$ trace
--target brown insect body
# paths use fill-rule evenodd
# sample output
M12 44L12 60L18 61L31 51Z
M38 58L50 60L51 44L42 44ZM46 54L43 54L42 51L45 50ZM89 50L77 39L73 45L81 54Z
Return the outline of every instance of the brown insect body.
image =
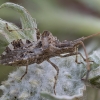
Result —
M39 64L46 60L56 69L57 73L55 77L54 76L55 80L54 87L53 86L54 90L55 95L56 94L55 89L56 85L59 72L59 68L53 63L49 60L52 57L58 56L62 57L66 57L74 55L76 55L76 61L78 64L77 60L77 56L79 53L80 55L87 63L87 72L91 71L90 70L90 64L88 59L88 55L85 48L84 43L81 41L85 41L84 40L97 35L100 34L100 33L94 34L87 37L83 37L73 41L68 41L66 40L61 42L48 31L44 31L41 35L38 31L37 37L37 41L33 42L29 40L21 39L12 41L11 44L8 45L5 50L1 55L0 60L0 64L6 65L17 66L26 66L26 70L24 74L21 78L22 79L26 74L28 69L28 65L35 63ZM85 53L86 59L80 54L77 49L79 45L82 45ZM65 54L63 53L67 53L67 54L63 56L60 54ZM88 77L88 73L87 74Z
M11 43L13 47L13 49L10 48L8 44L8 46L4 52L7 54L2 53L0 63L5 65L18 66L25 66L27 62L28 59L28 65L35 63L39 64L45 60L46 60L52 57L56 56L60 56L60 54L65 53L70 53L75 51L75 47L77 43L78 42L73 42L67 41L61 42L54 37L53 36L50 32L46 31L45 30L41 37L41 39L35 42L30 42L29 40L25 40L28 41L24 44L22 40L20 39L21 40L16 40L15 42L15 40Z

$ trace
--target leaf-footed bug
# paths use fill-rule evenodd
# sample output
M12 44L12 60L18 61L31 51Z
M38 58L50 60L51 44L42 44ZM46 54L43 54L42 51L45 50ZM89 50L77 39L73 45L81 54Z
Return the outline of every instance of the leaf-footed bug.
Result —
M51 57L59 56L62 57L66 57L74 55L76 55L76 60L75 60L78 64L77 57L78 53L83 59L83 60L87 62L87 77L90 70L90 62L88 58L88 53L87 55L86 49L84 45L83 41L87 39L97 35L100 34L100 33L98 33L85 37L80 38L73 41L69 41L65 40L61 42L55 37L53 36L51 32L47 31L44 31L41 35L37 29L37 41L33 41L22 39L15 40L10 43L6 48L5 50L1 55L0 60L0 64L14 66L26 66L26 70L21 79L27 74L28 66L29 65L35 63L39 64L46 60L56 69L57 73L55 77L54 88L53 86L55 95L56 93L55 89L58 77L59 72L59 68L52 62L50 60ZM79 45L82 45L83 47L84 52L86 57L86 59L82 56L80 52L78 52L78 49L77 49ZM10 32L13 31L17 31L15 30L9 30L7 23L7 28ZM63 54L66 53L68 54L62 56L61 54Z

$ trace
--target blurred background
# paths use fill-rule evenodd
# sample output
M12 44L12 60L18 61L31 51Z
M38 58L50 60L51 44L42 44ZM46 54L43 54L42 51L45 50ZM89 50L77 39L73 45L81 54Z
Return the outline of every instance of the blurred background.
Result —
M50 31L61 40L65 40L63 39L69 40L73 40L79 38L83 36L87 36L91 34L96 34L94 33L100 32L100 0L0 0L0 5L3 3L7 2L11 2L16 3L20 5L25 7L29 12L32 16L34 18L35 18L39 29L41 33L45 30L49 30ZM15 23L15 24L21 28L20 19L18 13L10 9L4 8L2 9L0 9L0 18L1 18L7 21ZM92 51L100 47L100 36L99 36L88 39L84 42L86 46L87 50L88 53L94 52ZM100 100L100 95L99 97L100 91L98 90L93 88L89 88L89 86L86 93L87 95L86 100ZM15 69L11 67L0 66L0 82L7 79L8 73ZM82 48L79 49L82 51Z

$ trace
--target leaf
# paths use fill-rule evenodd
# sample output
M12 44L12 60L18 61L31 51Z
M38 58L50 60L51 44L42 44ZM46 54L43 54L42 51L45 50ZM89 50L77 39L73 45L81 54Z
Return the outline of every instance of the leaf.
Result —
M2 52L8 44L14 40L19 39L28 39L32 41L34 40L35 41L37 40L36 35L36 31L37 25L35 19L34 20L28 12L27 12L25 8L16 4L12 3L5 3L1 5L0 8L6 7L11 8L14 10L16 10L19 14L20 12L21 17L21 21L23 30L18 28L17 26L11 23L4 20L0 19L0 52ZM9 31L9 30L13 30L14 31ZM8 30L7 28L8 26Z
M22 23L22 27L23 29L29 29L29 30L25 31L25 30L23 30L24 33L27 36L28 36L27 39L29 39L33 41L34 40L34 41L37 41L37 38L36 38L36 29L37 29L37 25L35 19L32 18L31 15L28 13L28 11L23 7L17 4L11 3L10 2L5 3L0 6L0 8L7 7L7 8L10 8L16 11L21 15L21 23ZM30 29L29 28L30 28Z
M5 49L5 48L8 44L14 40L24 38L26 38L25 34L21 31L19 29L18 27L11 23L3 20L1 18L0 21L0 51ZM7 28L7 26L8 24L8 28L11 30L19 30L19 31L15 31L9 32Z
M76 100L83 96L83 92L86 88L82 80L81 81L81 76L84 71L85 68L86 70L86 67L81 64L82 65L77 65L75 62L75 56L72 57L64 57L66 58L55 57L51 59L50 60L59 67L59 73L57 82L55 92L56 90L56 96L54 93L54 78L57 72L56 72L55 68L48 63L49 62L44 61L43 63L39 64L35 64L29 65L28 70L28 72L23 79L19 83L18 81L25 71L25 67L21 67L16 71L12 73L8 76L8 80L4 82L2 82L2 84L0 87L0 88L3 92L4 95L2 95L2 96L0 99L5 100L6 96L7 97L11 100L13 100L16 95L16 98L20 98L23 93L28 93L24 95L29 95L28 100L64 100ZM16 92L11 93L14 89ZM23 100L27 100L27 96L26 98ZM2 86L4 87L2 90ZM2 99L3 97L5 98L3 99ZM13 79L13 83L12 81Z

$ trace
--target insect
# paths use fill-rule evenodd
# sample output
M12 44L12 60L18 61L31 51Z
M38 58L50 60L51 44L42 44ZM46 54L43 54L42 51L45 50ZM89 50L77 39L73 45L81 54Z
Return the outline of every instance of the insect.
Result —
M53 36L51 32L47 31L44 31L41 35L38 30L37 33L37 41L33 41L22 39L15 40L10 43L6 48L4 52L1 54L0 59L0 64L4 65L17 66L26 66L26 70L24 74L22 75L21 79L27 74L28 66L29 65L35 63L39 64L46 60L47 61L54 67L57 72L56 76L54 78L55 80L53 88L54 90L55 95L56 93L55 89L58 77L59 71L59 69L57 65L56 65L52 62L50 60L51 57L59 56L62 57L66 57L74 55L76 55L76 59L75 62L80 63L77 60L77 55L80 55L83 59L83 60L87 62L87 74L89 73L90 69L90 63L88 57L88 53L87 55L86 49L84 45L83 41L87 39L97 35L100 34L100 33L98 33L85 37L80 38L73 41L68 41L66 40L62 41L62 42L57 39L57 37ZM81 44L83 47L86 58L86 59L84 58L80 52L78 52L78 48ZM62 55L60 54L65 54L63 53L67 53L66 55Z

